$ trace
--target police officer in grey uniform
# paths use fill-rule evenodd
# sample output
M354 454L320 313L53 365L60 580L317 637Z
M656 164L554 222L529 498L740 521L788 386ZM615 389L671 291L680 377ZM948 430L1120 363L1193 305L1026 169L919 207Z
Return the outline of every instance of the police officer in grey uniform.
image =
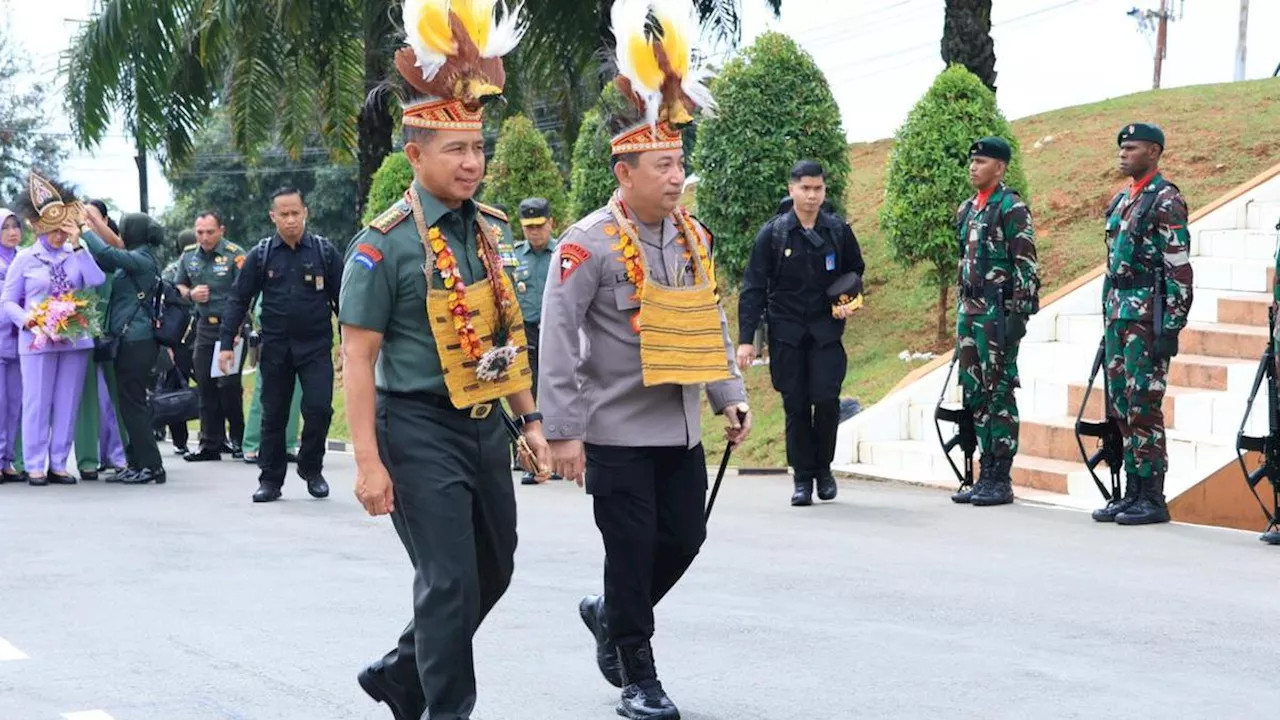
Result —
M522 312L534 385L533 389L535 400L537 395L538 353L543 296L552 256L556 243L553 236L554 226L549 200L535 197L522 201L519 206L520 222L526 240L515 247L514 256L516 263L510 274ZM525 471L522 480L523 485L535 485L540 483L532 472Z
M679 713L658 682L650 640L654 632L654 606L670 591L695 559L706 536L704 513L708 477L700 424L700 394L704 389L714 412L726 416L728 442L741 443L749 431L745 389L715 289L711 234L678 205L684 181L682 132L663 121L655 132L638 108L611 116L613 171L620 187L607 206L588 215L564 233L557 245L543 303L538 397L555 473L586 484L605 549L604 595L583 597L578 611L595 638L598 666L608 682L623 689L616 713L628 718L679 718ZM697 344L696 353L670 349L675 337ZM690 299L700 305L672 312L663 309ZM578 333L584 333L591 352L583 354Z

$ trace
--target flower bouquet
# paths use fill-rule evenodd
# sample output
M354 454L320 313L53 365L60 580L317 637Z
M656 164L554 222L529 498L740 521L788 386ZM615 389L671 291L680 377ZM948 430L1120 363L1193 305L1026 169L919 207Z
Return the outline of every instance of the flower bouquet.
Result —
M27 328L33 334L32 349L40 350L52 343L64 342L71 343L84 338L92 338L101 333L101 316L98 306L99 299L96 295L79 291L73 291L48 296L29 309Z

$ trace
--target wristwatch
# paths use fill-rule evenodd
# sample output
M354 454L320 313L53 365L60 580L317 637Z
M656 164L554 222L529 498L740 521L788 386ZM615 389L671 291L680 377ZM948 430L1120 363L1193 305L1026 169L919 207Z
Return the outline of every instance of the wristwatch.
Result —
M518 428L522 429L529 423L542 421L544 417L542 413L535 411L519 417L515 421Z

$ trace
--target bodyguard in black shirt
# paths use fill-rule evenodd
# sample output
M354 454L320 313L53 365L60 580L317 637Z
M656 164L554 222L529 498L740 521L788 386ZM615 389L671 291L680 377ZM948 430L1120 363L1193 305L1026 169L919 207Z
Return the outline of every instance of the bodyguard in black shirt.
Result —
M786 421L786 450L795 481L792 505L811 505L815 480L820 500L833 500L838 490L831 469L839 420L839 397L847 363L842 337L846 319L860 303L834 303L827 290L852 278L858 286L865 267L854 232L842 218L825 209L826 189L824 168L814 161L800 161L792 170L789 186L790 205L764 225L757 236L744 275L739 303L739 343L736 360L742 369L750 365L758 354L753 341L762 316L767 318L772 386L782 394Z
M218 359L225 372L233 367L234 355L231 349L252 299L261 292L261 320L258 382L262 385L261 447L259 452L260 486L253 496L254 503L278 500L287 470L284 433L295 380L301 384L303 429L298 457L298 474L306 481L309 493L315 498L326 498L330 490L322 474L323 457L332 415L334 369L332 359L333 336L331 314L336 315L343 260L329 241L305 231L307 212L301 191L284 187L272 194L271 218L278 231L249 251L227 304L220 339L223 348Z

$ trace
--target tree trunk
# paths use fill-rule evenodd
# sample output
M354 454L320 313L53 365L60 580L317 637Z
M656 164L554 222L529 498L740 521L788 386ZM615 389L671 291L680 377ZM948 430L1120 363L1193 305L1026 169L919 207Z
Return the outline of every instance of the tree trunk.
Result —
M990 35L992 0L946 0L944 33L941 43L941 57L947 65L959 63L971 71L992 91L996 91L996 80L994 44Z
M138 172L139 190L139 199L140 213L148 214L149 210L147 159L147 151L140 138L135 136L135 141L137 153L135 160Z
M374 174L392 150L394 123L389 111L387 99L385 95L369 103L362 109L358 122L359 143L356 212L357 221L363 218L366 208L368 195Z
M937 310L937 339L939 343L945 342L949 337L947 318L949 303L949 285L944 283L939 285L939 298Z

